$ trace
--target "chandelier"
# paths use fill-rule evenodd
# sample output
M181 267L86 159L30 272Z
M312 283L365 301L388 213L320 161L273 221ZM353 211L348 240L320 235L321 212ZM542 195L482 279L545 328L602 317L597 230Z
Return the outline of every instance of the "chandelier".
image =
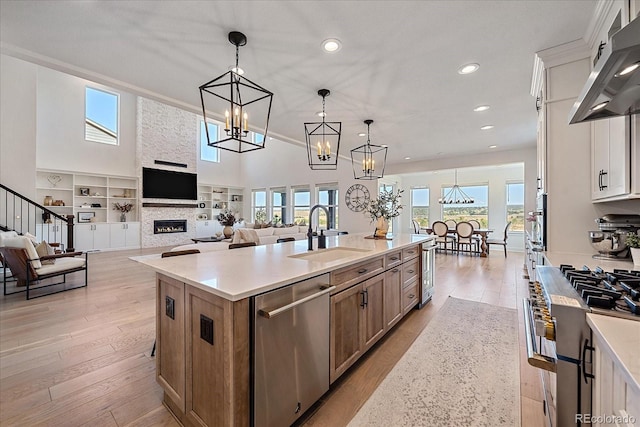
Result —
M233 152L241 153L264 148L268 129L273 93L242 76L244 72L239 66L239 47L246 45L247 39L245 35L237 31L232 31L227 35L230 43L236 46L236 58L235 67L229 71L199 87L204 121L207 122L207 111L224 111L224 128L219 136L210 134L209 126L205 126L208 145ZM250 120L252 128L258 131L251 134L249 127Z
M446 195L438 200L440 204L470 204L474 203L474 199L470 197L458 186L457 181L457 170L455 170L455 182L453 187L448 191Z
M322 123L316 122L304 123L309 166L313 170L333 170L337 169L338 156L341 133L341 122L325 122L325 98L330 95L329 89L320 89L317 94L322 97Z
M374 121L370 119L363 121L367 126L367 142L363 145L351 150L351 157L353 170L355 179L372 180L382 178L384 174L387 152L387 146L374 145L370 143L370 126Z

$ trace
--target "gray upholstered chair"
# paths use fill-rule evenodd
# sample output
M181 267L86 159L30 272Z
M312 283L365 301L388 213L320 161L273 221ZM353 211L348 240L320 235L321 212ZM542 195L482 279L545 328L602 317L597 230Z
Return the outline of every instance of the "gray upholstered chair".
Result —
M506 224L504 231L503 239L488 239L486 240L487 246L487 252L489 252L490 246L493 245L499 245L503 246L505 258L507 257L507 245L508 231L510 227L511 223L511 221Z

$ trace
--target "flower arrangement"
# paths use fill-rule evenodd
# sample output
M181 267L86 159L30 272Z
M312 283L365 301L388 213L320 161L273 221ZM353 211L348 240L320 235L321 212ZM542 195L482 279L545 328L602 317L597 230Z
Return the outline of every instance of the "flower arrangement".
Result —
M131 211L133 208L134 207L132 203L125 203L121 204L117 202L113 204L114 206L113 210L118 210L123 213L127 213Z
M223 211L217 215L217 219L222 226L232 226L236 223L236 219L233 213L229 211Z
M372 221L382 218L389 220L400 215L401 211L404 206L400 204L401 195L405 190L398 189L396 193L391 190L387 191L385 190L381 191L378 198L370 201L365 210L366 214L370 216Z
M526 221L529 222L536 222L536 217L533 213L529 213L526 218Z

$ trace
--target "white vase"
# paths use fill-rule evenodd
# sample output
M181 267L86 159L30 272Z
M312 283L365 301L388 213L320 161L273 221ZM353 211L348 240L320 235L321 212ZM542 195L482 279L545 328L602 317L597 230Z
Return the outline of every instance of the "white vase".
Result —
M634 265L640 265L640 248L630 248L633 261Z
M389 225L388 220L383 217L380 217L376 219L376 224L375 237L386 237L387 233L388 233Z

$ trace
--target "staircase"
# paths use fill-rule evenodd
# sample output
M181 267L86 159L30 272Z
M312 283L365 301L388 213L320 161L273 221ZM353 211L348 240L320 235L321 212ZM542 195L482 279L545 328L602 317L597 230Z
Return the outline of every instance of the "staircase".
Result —
M0 183L0 230L7 231L13 230L21 234L29 233L35 235L38 241L46 241L50 243L58 243L63 251L74 252L74 215L61 215L21 195Z

